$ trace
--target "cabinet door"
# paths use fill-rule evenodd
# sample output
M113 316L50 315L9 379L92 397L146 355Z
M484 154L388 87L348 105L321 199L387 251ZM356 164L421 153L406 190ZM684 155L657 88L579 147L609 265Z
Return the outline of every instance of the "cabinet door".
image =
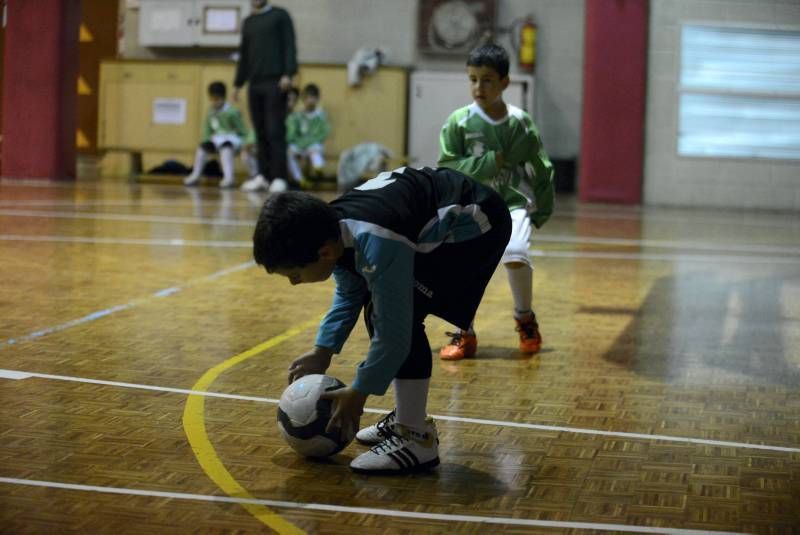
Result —
M200 139L200 129L196 83L141 83L111 82L107 85L108 98L106 112L113 114L113 120L107 121L104 140L107 146L129 147L144 150L167 151L193 151Z
M409 164L416 167L421 166L436 167L439 154L439 134L450 113L472 102L467 75L461 72L448 73L416 72L411 75L410 90L410 105L408 146L409 150Z
M196 15L197 6L195 0L141 0L140 7L139 34L139 41L142 46L191 46L195 44L199 21Z
M130 84L122 88L123 100L127 104L126 115L128 119L122 144L153 150L168 151L193 151L200 139L200 128L197 95L197 87L196 83L175 83L163 84L155 83L144 85Z
M101 66L99 131L99 146L108 147L159 150L182 150L193 151L200 137L201 109L206 101L201 101L198 87L200 68L197 64L146 62L104 62Z

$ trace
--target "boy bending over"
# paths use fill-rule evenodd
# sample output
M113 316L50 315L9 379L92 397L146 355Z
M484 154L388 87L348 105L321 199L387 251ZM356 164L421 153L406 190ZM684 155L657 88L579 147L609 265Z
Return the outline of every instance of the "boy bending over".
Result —
M255 261L270 273L287 277L292 285L322 281L333 275L336 283L332 306L319 327L314 348L294 360L289 367L289 383L307 374L326 373L333 355L340 352L362 309L371 341L365 360L359 364L351 386L324 394L336 403L328 430L340 428L344 434L356 429L368 395L383 395L394 383L396 410L357 434L356 439L373 447L353 460L350 468L361 473L402 473L429 469L439 464L438 435L433 421L427 415L427 398L432 366L431 348L425 333L424 320L429 313L467 329L508 242L512 226L508 210L497 192L452 169L402 168L378 176L328 204L306 193L288 192L266 199L253 236Z

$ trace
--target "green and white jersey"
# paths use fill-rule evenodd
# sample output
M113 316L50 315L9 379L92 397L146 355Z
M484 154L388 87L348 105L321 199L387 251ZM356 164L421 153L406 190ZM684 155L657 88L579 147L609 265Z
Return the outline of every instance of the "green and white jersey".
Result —
M202 142L212 141L212 136L236 136L242 141L249 137L249 130L245 125L240 112L236 107L227 102L218 110L210 106L203 125Z
M464 173L483 183L491 186L500 193L510 210L518 208L528 209L533 223L538 228L544 224L552 213L554 200L553 177L553 167L544 149L537 129L531 117L521 109L507 104L508 112L506 117L496 121L490 118L475 102L452 113L440 132L440 155L438 164ZM501 152L506 161L500 169L496 164L496 152Z
M286 138L287 144L296 145L299 149L304 150L313 145L324 143L330 132L330 125L326 114L320 107L311 112L301 111L294 112L289 115L286 120Z

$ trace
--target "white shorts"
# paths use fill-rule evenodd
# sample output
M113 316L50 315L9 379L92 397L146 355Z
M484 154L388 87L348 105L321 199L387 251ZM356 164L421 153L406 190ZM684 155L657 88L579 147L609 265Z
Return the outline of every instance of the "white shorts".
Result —
M518 208L510 211L512 223L512 230L510 239L501 260L503 264L518 262L524 263L532 267L529 251L530 241L532 231L530 218L527 210L523 208Z
M298 156L310 159L313 168L320 168L324 166L325 162L323 154L325 152L322 144L317 143L309 146L305 149L301 149L292 143L288 147L288 152L290 159Z
M211 136L211 141L214 145L218 152L224 143L230 143L233 147L234 151L238 151L240 149L242 142L240 137L234 134L216 134Z

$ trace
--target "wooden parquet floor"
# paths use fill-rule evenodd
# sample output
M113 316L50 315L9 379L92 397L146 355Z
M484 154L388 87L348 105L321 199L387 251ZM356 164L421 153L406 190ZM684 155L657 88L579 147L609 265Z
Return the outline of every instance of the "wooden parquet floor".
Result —
M355 443L326 463L298 458L277 435L274 401L285 387L287 363L312 345L316 323L330 303L332 282L292 287L283 278L269 277L251 263L250 235L263 196L116 181L80 181L75 184L3 181L0 187L0 533L367 533L686 533L699 532L800 533L800 219L797 215L583 205L560 198L556 215L532 240L535 265L534 303L545 341L542 352L531 359L517 353L505 273L496 272L475 322L481 344L477 358L451 364L435 359L429 406L440 431L442 465L430 474L396 477L366 477L350 473L348 462L365 449ZM329 372L348 383L369 342L361 323ZM394 405L392 395L369 398L363 423L371 423ZM433 317L426 325L435 352L451 327Z

